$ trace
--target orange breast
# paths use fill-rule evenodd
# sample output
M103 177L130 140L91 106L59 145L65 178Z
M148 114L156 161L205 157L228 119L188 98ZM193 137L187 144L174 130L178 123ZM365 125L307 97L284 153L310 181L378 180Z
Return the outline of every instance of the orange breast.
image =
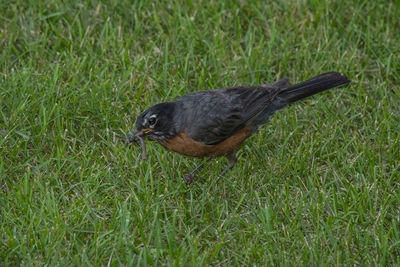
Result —
M246 127L236 132L233 136L216 145L206 145L200 142L195 141L189 137L185 132L176 136L161 144L168 149L184 155L196 157L213 156L220 156L228 154L232 152L247 138L251 135L251 131Z

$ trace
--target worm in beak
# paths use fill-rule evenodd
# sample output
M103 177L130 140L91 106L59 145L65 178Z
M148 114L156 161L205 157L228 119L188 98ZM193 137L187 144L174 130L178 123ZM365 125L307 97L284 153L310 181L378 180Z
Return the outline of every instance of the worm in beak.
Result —
M127 139L125 143L127 146L131 144L131 143L135 143L139 141L142 148L142 160L145 160L147 156L147 153L146 144L143 137L144 135L145 134L141 131L139 131L139 132L135 130L133 133L128 132L126 133L127 137Z

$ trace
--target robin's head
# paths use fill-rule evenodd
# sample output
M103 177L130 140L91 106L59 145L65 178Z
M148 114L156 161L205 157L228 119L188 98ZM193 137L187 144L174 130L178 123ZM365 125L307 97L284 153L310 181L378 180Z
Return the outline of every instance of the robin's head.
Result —
M150 108L138 116L136 122L136 130L134 134L137 136L146 137L151 140L162 142L165 141L174 136L173 118L173 114L175 107L175 103L162 103L154 106Z

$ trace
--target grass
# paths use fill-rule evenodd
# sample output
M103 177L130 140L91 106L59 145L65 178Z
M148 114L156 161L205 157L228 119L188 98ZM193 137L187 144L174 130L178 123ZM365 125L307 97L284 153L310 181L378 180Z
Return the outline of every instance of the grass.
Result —
M0 2L0 265L79 265L287 265L400 265L400 88L400 56L400 1L299 1L190 1L31 1L16 0ZM225 159L214 160L201 172L192 186L187 187L181 178L200 161L168 152L157 144L148 142L148 160L140 161L140 147L123 146L124 132L132 128L137 115L149 106L190 92L228 86L267 83L288 75L294 83L326 71L341 71L353 80L350 86L329 91L282 110L258 133L249 138L240 150L239 163L221 180L214 179L226 164Z

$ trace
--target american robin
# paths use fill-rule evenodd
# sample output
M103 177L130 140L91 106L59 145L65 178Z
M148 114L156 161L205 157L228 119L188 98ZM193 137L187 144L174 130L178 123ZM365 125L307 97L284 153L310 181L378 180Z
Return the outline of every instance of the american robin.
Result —
M136 122L136 131L127 134L129 143L140 141L143 148L143 158L145 158L146 149L143 137L157 142L166 148L184 155L196 157L208 157L207 162L213 157L226 156L228 160L228 165L221 175L234 166L237 160L235 151L243 141L264 125L275 112L292 103L323 91L349 83L351 81L345 76L336 72L328 72L294 85L288 86L289 79L285 78L275 83L256 86L239 86L196 92L182 96L170 102L161 103L151 107L138 116ZM204 166L204 161L200 165L185 177L186 183L191 183L196 172Z

